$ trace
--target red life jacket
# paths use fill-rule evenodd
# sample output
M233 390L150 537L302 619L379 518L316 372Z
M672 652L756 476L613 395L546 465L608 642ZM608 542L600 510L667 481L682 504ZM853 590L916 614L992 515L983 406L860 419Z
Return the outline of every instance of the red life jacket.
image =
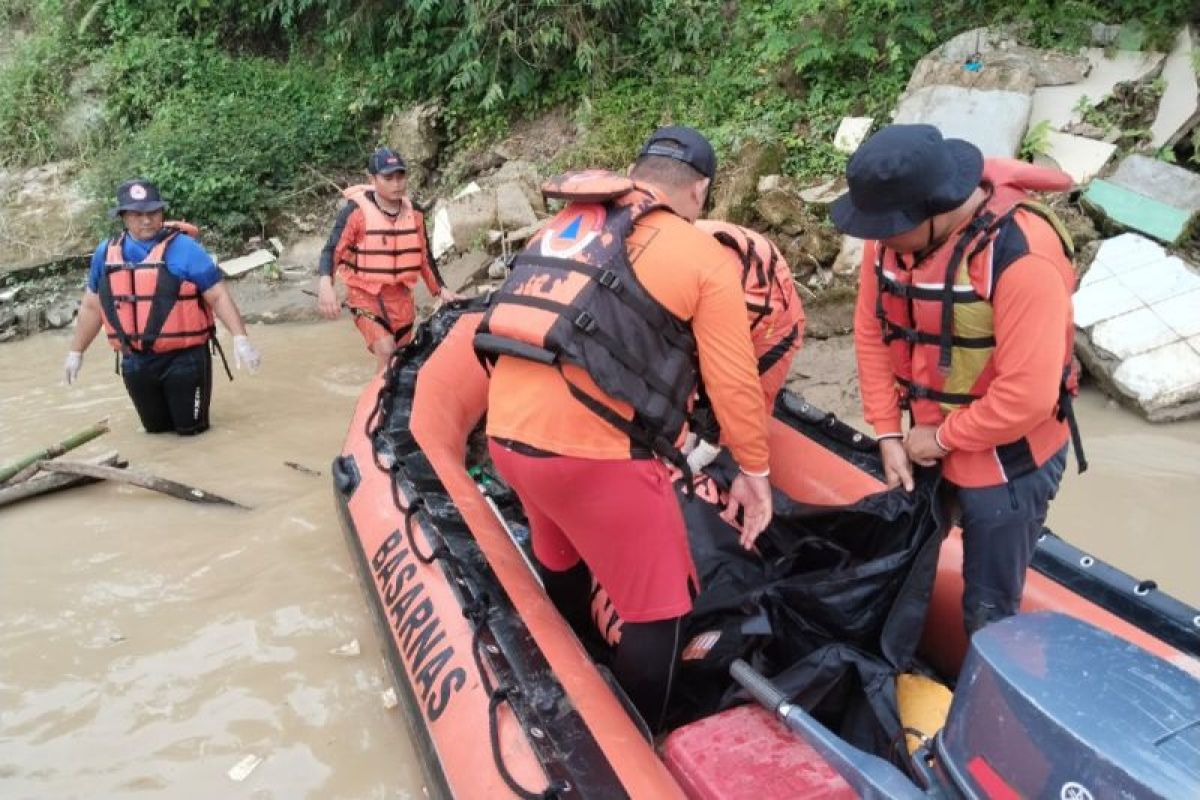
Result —
M418 281L427 252L424 216L406 197L403 201L399 214L393 218L381 210L374 200L372 186L364 184L347 188L343 193L364 215L365 230L361 239L349 246L351 258L342 262L344 268L343 277L348 283L358 285L389 285L402 284L412 288Z
M995 349L992 298L998 281L1009 266L1030 252L1029 240L1046 239L1046 226L1051 227L1064 255L1057 277L1074 289L1073 250L1069 235L1051 210L1032 201L1029 190L1068 189L1072 181L1063 173L1009 160L988 159L982 180L991 195L958 236L916 263L910 263L916 256L901 256L874 243L874 268L879 287L876 309L902 400L917 424L939 425L948 413L982 398L994 378L993 353ZM1044 343L1063 350L1059 411L1020 440L984 453L951 453L956 463L971 461L970 467L957 466L956 482L974 486L998 484L1034 470L1065 440L1064 421L1069 421L1081 470L1086 467L1069 407L1077 379L1072 370L1073 327L1069 322L1061 341ZM1053 261L1054 253L1039 252Z
M696 227L712 236L736 254L742 266L741 279L759 374L765 374L802 339L805 317L789 266L777 247L768 238L757 232L731 223L714 220L696 220Z
M678 464L687 464L673 444L685 422L686 410L698 380L697 346L689 325L664 308L641 284L632 268L625 241L639 218L654 210L665 208L652 194L636 187L632 180L599 170L556 177L543 187L544 195L570 201L514 259L510 275L494 296L474 338L475 351L487 362L506 355L549 365L573 364L581 367L606 394L633 406L634 420L627 420L605 403L567 381L574 398L629 437L636 447L662 456Z
M105 269L98 293L102 311L102 320L110 345L119 352L162 353L206 344L215 334L213 315L196 284L179 278L166 268L165 252L177 235L184 232L195 235L197 229L188 223L170 222L165 225L166 233L152 248L143 261L135 264L125 262L122 247L125 233L110 241L107 249Z

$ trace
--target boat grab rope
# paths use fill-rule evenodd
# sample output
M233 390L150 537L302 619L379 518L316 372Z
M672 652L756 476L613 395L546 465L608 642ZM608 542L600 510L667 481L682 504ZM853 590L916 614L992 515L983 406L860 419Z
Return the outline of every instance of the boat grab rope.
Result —
M486 593L479 592L480 581L467 580L473 570L449 548L443 537L434 530L433 536L439 540L427 556L417 547L414 520L423 511L428 512L424 498L417 496L405 505L400 496L399 481L400 464L385 465L381 461L373 444L372 450L377 466L388 474L393 504L404 516L404 527L410 551L422 564L429 565L441 560L454 582L463 589L470 589L473 596L462 608L463 615L470 623L472 634L471 652L485 693L488 697L488 726L492 757L500 777L513 794L521 800L559 800L572 789L569 782L561 779L552 781L540 792L530 790L522 786L510 772L503 758L499 728L499 709L502 704L510 704L521 692L520 687L511 683L494 683L490 672L484 662L484 653L488 651L489 657L498 658L499 648L494 645L488 646L482 641L485 634L491 635L488 618L493 605ZM374 434L378 432L381 413L386 404L382 398L391 391L381 390L380 397L368 419L366 431L369 441L374 442ZM391 385L389 364L389 375L385 377L385 386Z

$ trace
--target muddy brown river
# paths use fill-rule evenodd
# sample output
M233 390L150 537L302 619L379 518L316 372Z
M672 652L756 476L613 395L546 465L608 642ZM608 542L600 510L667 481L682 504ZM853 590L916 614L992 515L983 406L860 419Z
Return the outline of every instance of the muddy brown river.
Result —
M327 465L343 439L352 406L374 363L345 319L338 324L256 326L251 333L265 355L260 374L216 383L212 431L194 439L144 435L113 369L111 354L99 342L88 352L80 385L61 386L59 368L68 340L65 334L45 334L0 347L0 463L108 416L113 430L78 453L88 455L115 448L133 465L225 495L254 507L250 512L196 505L126 486L93 485L0 509L0 798L420 798L423 782L398 709L386 709L382 698L390 683L334 511ZM1092 467L1084 477L1068 474L1049 523L1064 538L1194 604L1200 604L1200 531L1193 502L1200 498L1200 421L1153 427L1091 391L1078 403ZM263 759L241 782L230 778L230 770L250 756ZM288 460L322 472L318 477L285 466Z

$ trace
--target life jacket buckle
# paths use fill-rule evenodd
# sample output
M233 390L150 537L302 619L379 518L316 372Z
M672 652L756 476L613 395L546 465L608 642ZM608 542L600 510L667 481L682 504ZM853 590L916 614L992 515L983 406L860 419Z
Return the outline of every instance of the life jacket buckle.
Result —
M580 312L573 320L574 325L579 328L585 333L589 335L595 333L599 326L595 319L587 310Z
M600 285L618 294L623 288L620 277L614 271L605 269L599 274L597 281Z

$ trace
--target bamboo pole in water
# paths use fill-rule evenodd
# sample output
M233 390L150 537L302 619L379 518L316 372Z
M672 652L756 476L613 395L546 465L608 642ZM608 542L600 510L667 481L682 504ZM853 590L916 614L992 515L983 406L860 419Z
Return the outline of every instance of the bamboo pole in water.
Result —
M60 442L44 449L27 455L0 467L0 483L4 483L30 466L40 461L55 458L92 440L109 431L107 418L77 432Z
M98 482L98 477L50 473L28 479L0 489L0 507L43 494L73 487ZM90 464L114 467L124 467L126 463L120 459L118 453L114 450L88 460Z

